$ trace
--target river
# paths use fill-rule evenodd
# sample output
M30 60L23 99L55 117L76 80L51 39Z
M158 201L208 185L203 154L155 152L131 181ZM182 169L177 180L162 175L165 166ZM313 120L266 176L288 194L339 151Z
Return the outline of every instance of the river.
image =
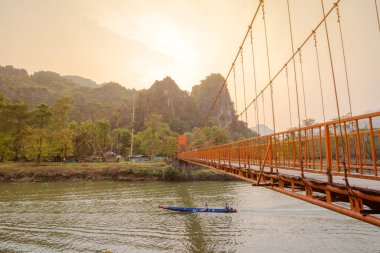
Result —
M259 252L292 252L345 252L380 252L380 229L376 227L281 194L267 189L254 187L244 182L186 182L182 183L148 182L129 183L119 182L62 182L58 183L16 183L0 185L0 252L103 252L107 248L112 252ZM204 206L206 202L209 207L222 207L226 202L238 209L237 213L224 214L208 213L195 213L189 214L177 213L157 208L158 204L185 206Z

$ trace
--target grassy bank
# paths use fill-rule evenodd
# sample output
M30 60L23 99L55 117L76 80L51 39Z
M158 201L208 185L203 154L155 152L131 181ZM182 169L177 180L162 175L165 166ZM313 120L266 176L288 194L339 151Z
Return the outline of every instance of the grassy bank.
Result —
M167 165L163 162L153 162L151 163L72 163L62 164L52 163L42 164L38 166L26 163L8 163L0 164L0 183L17 182L43 182L66 181L79 181L83 180L98 181L102 180L125 181L214 181L233 180L233 178L223 174L214 172L206 169L198 168L185 169L177 168Z

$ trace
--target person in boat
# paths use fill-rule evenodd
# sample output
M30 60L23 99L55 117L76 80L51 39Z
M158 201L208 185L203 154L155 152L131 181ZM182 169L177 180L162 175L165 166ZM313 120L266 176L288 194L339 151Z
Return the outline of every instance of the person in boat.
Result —
M201 211L208 211L208 205L207 202L204 209L201 209Z
M225 208L226 210L230 210L230 208L228 204L229 203L226 203Z

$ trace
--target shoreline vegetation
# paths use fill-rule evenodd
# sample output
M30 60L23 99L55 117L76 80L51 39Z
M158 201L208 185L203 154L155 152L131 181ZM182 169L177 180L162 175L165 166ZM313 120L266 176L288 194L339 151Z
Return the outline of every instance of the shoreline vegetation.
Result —
M60 182L65 181L69 182L82 181L124 181L128 182L145 181L171 181L175 182L192 181L227 181L236 179L227 175L199 167L183 168L174 167L163 162L147 162L145 163L48 163L37 165L29 163L4 163L0 164L0 183L25 182Z
M160 81L156 80L149 89L127 89L122 85L112 82L100 85L94 84L90 87L81 85L82 77L67 78L51 71L40 71L30 74L24 69L0 65L0 163L9 161L20 162L24 161L40 163L44 161L55 162L77 161L82 162L100 161L107 162L121 158L129 159L131 154L147 156L152 159L157 158L174 157L178 151L183 151L185 145L177 145L178 135L185 135L187 149L197 149L201 147L228 143L231 140L238 140L256 136L255 132L248 128L247 124L238 119L228 89L224 89L221 94L223 98L218 106L218 110L211 113L206 125L203 119L212 103L210 99L226 80L221 74L211 74L192 87L192 91L181 90L172 78L166 77Z

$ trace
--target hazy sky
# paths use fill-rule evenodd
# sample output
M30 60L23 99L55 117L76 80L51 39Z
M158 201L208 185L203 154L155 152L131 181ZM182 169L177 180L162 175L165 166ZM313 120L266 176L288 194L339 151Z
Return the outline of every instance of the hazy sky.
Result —
M211 72L225 72L229 65L249 21L256 3L252 1L244 1L198 0L194 1L174 0L108 0L0 0L0 25L1 37L0 64L11 64L25 68L29 71L50 70L63 74L75 74L90 78L100 83L112 80L128 87L147 88L156 80L160 80L168 75L174 78L181 88L188 90Z
M12 65L26 69L31 73L40 70L51 70L63 75L78 75L92 79L99 83L115 81L129 88L147 88L156 80L160 80L170 75L182 89L188 90L211 73L219 72L226 76L259 0L57 0L0 0L0 65ZM374 1L370 0L342 0L340 6L345 47L354 114L359 114L369 110L379 110L380 78L380 33L378 29ZM291 54L291 48L285 0L265 0L271 70L272 77L282 67ZM290 0L294 33L294 47L298 47L322 17L320 0ZM313 43L308 43L302 53L304 63L305 81L305 93L308 114L320 121L322 120L319 91L319 84ZM342 54L335 12L328 20L339 94L343 113L348 113L348 102ZM261 11L254 25L254 48L256 57L258 89L261 90L268 82L268 74ZM332 118L336 113L333 96L331 72L329 68L328 53L324 30L319 29L317 33L319 41L325 100L328 108L327 117ZM285 73L282 73L274 84L274 94L277 108L276 115L283 122L289 122L286 110L288 106ZM249 43L244 48L245 71L247 88L247 104L254 97L251 49ZM289 69L292 115L295 126L295 87L291 64ZM243 110L241 69L237 68L238 98L238 111ZM270 110L269 95L264 92L266 113ZM249 111L250 125L254 125L253 108ZM324 0L327 11L332 5L334 1ZM228 79L229 87L233 99L233 81ZM296 65L299 79L300 66ZM289 127L284 123L282 128Z

